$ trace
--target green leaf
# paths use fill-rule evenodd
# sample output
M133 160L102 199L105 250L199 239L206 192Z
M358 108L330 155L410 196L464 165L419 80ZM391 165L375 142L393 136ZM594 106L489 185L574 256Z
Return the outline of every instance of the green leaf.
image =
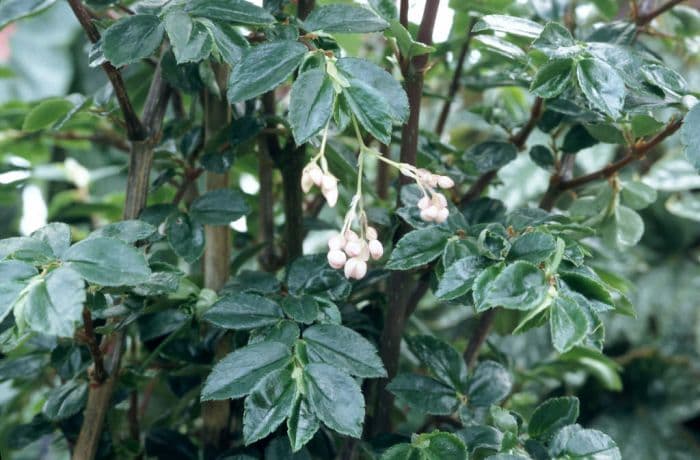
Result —
M318 304L314 298L310 296L304 295L300 297L290 295L282 299L281 306L287 316L298 322L309 324L313 322L317 317L319 313L319 308Z
M628 182L623 182L622 187L621 196L623 203L632 209L637 210L643 209L654 203L657 199L657 194L656 190L640 181L630 181Z
M74 105L71 101L63 98L51 98L41 102L29 112L25 118L21 130L31 132L49 128L53 126L62 119L73 109Z
M622 388L622 381L619 373L620 367L615 361L595 350L588 348L580 347L576 347L558 358L563 362L568 363L572 363L575 369L584 369L597 379L606 389L613 391L620 391Z
M647 82L660 88L665 92L677 97L686 94L687 90L687 83L683 77L676 72L669 68L658 64L646 64L641 70Z
M409 59L416 56L428 54L436 50L434 47L425 44L414 40L410 32L396 19L390 20L390 33L396 40L400 52L403 57Z
M245 0L188 0L184 10L194 17L204 17L213 20L228 22L247 25L266 25L274 23L275 19L268 11Z
M268 375L258 384L250 395L245 399L243 421L243 435L245 444L248 445L269 435L291 414L296 397L296 384L292 377L292 370L288 367L273 372Z
M332 269L329 265L324 254L318 254L318 255L306 256L298 258L292 263L287 273L287 285L290 293L297 295L305 294L321 296L335 301L343 299L349 295L351 290L351 286L348 280L337 270Z
M617 14L619 9L619 5L617 0L593 0L592 2L604 16L607 20L613 19Z
M45 9L54 4L57 0L5 0L0 5L0 28L4 28L8 24L21 18L35 14Z
M241 348L229 354L216 364L207 378L202 391L201 400L215 400L240 398L249 394L261 380L274 371L287 367L291 361L291 350L282 343L266 341Z
M583 429L579 426L575 425L571 425L564 428L558 432L551 443L550 452L554 457L561 457L569 459L592 460L620 460L622 459L619 449L613 440L607 435L599 431L591 429Z
M473 452L477 449L486 449L496 451L500 450L503 438L503 434L497 429L491 426L485 425L471 425L457 431L455 433L464 443L469 451Z
M533 413L528 426L528 433L531 438L537 439L548 442L555 433L565 426L575 423L579 415L579 400L575 397L561 397L548 399L537 407Z
M549 22L544 27L537 39L533 41L532 48L539 50L552 59L559 59L572 57L581 51L581 47L577 46L570 32L566 27L554 22Z
M306 394L311 410L325 425L339 433L356 438L360 438L362 434L362 426L365 415L365 402L359 386L354 379L334 367L320 363L310 363L304 369L303 379L305 384Z
M530 310L536 308L544 301L548 288L544 272L534 265L523 261L517 261L505 267L485 288L484 295L476 311L482 311L486 309L500 306L507 309L522 310Z
M283 343L290 347L292 347L299 338L300 334L299 326L295 322L288 320L280 320L272 326L254 330L251 333L248 344L252 344L267 341L273 341Z
M287 420L287 433L291 446L293 452L297 452L309 441L310 441L320 426L318 418L313 413L306 399L298 397L293 407L292 411Z
M408 270L428 263L440 256L451 233L433 227L429 227L424 229L413 230L402 237L396 245L385 267L391 270Z
M700 170L700 103L698 103L686 114L681 127L681 142L683 146L683 151L685 156L694 167L698 170Z
M485 15L475 24L472 30L474 32L479 32L487 30L491 30L497 32L507 33L513 35L531 38L537 38L543 30L543 26L530 20L513 16L493 14L495 15Z
M30 235L32 238L40 240L46 243L51 249L55 257L60 258L70 246L71 240L71 231L69 226L64 223L50 223L35 231Z
M227 225L245 215L249 213L250 209L241 193L228 189L218 189L206 193L195 200L190 207L190 215L192 219L203 224L210 225Z
M358 333L348 328L339 325L329 324L319 324L306 329L303 334L310 362L322 362L338 368L352 375L365 378L387 377L385 369L374 345Z
M87 383L71 380L59 387L52 389L42 409L42 413L51 421L57 421L65 419L74 415L82 410L87 400Z
M496 404L506 398L510 392L512 387L511 377L508 371L500 364L493 361L482 361L476 368L469 381L467 396L470 405L474 407L487 407L493 404Z
M296 41L284 40L261 44L247 49L240 60L233 68L229 80L227 93L229 102L234 103L254 98L276 87L286 80L300 64L308 49L302 44Z
M381 460L466 460L468 457L468 452L463 442L455 434L443 432L436 431L413 436L411 444L398 444L385 451L381 457Z
M40 239L31 237L12 237L0 240L0 260L10 258L30 262L35 265L40 265L56 260L52 248L45 242Z
M14 305L15 320L25 322L33 330L45 334L73 338L75 323L81 320L83 307L86 297L83 280L77 272L66 266L62 266L50 272L44 277L34 279L29 285Z
M38 271L31 265L20 261L9 260L7 261L0 261L0 291L0 322L4 319L11 310L15 302L18 298L25 287L29 284L31 279L37 275Z
M577 77L579 85L582 91L591 105L604 113L614 119L619 118L624 104L626 90L624 81L617 71L607 63L597 58L587 58L578 62L577 71Z
M377 32L386 29L389 25L385 20L375 14L372 10L358 5L350 4L333 4L316 7L304 21L304 28L311 32L320 31L340 33L364 33Z
M385 100L380 91L361 80L353 79L349 80L350 86L343 90L342 97L362 127L383 144L387 145L391 143L392 125L392 114L393 110Z
M117 67L132 63L152 55L161 44L164 33L164 27L157 16L146 14L137 14L121 19L108 28L102 36L102 48L105 58Z
M447 343L432 336L424 335L410 336L406 339L410 349L427 368L441 381L450 386L457 391L463 391L467 380L467 367L460 353Z
M516 158L517 154L517 150L513 144L509 142L497 141L487 141L476 145L467 150L464 155L465 160L473 162L478 173L484 173L496 170L507 164Z
M561 353L568 351L583 341L587 334L589 326L587 315L577 303L576 301L568 297L560 295L555 299L553 304L550 309L550 315L549 320L551 337L554 348Z
M526 53L518 46L500 37L491 35L475 35L473 40L483 45L485 49L505 57L512 60L526 60Z
M603 237L609 244L622 248L636 245L641 239L644 233L644 222L637 212L625 206L620 205L615 208L614 214L604 221L601 227L601 232Z
M555 97L559 95L566 89L570 82L573 68L573 59L556 59L548 62L539 69L532 82L529 90L536 95L546 99Z
M450 415L455 411L459 403L455 389L433 378L420 375L410 374L399 374L387 385L386 389L392 393L404 403L415 409L427 414L442 415Z
M326 125L331 116L335 97L335 92L331 81L323 70L313 69L300 74L292 87L290 98L288 118L296 144L300 145L306 142L313 136L319 133Z
M190 16L183 11L179 10L172 10L164 17L164 25L170 41L177 63L180 64L188 62L198 62L206 58L211 53L213 42L212 37L206 27L202 23L193 21Z
M395 122L404 123L408 119L409 109L408 98L402 86L390 73L376 65L364 59L348 57L338 59L336 63L337 69L349 79L354 80L362 81L376 90L380 97L390 109L390 113Z
M369 3L373 10L383 18L388 21L390 21L398 18L398 12L396 4L393 0L369 0Z
M118 286L139 284L147 281L151 273L150 269L142 252L118 239L105 237L98 237L84 240L71 246L64 254L63 259L67 265L75 270L88 282L103 286Z
M169 243L177 255L181 257L188 263L192 263L199 259L204 252L205 240L204 228L202 224L196 221L191 220L189 215L185 213L178 213L169 217L166 222L166 232Z
M281 319L283 319L283 313L280 307L275 302L257 294L245 293L236 293L222 298L212 305L202 316L204 320L223 328L240 330L251 329L275 324Z
M138 241L144 240L148 238L156 232L157 228L146 222L139 220L126 220L106 225L88 235L87 239L102 237L116 238L128 244L132 244Z
M475 279L472 288L472 293L475 309L478 313L493 307L491 305L485 302L488 293L490 289L491 284L503 269L503 264L495 264L488 267L479 273Z
M472 256L468 256L458 260L449 266L445 271L435 291L435 296L443 300L452 300L462 296L470 291L474 281L478 275L484 268L484 263L482 257Z
M642 114L635 114L631 120L631 126L634 137L637 138L653 134L661 130L665 125L650 115Z
M537 231L525 233L513 240L511 248L509 252L508 257L512 259L520 259L535 264L541 263L554 254L556 247L555 239L551 234Z

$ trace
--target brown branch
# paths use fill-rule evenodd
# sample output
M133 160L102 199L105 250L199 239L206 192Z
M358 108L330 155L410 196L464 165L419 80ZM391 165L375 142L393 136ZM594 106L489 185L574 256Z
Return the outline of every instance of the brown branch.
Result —
M490 309L485 312L479 317L479 321L471 336L467 346L463 355L464 360L468 367L468 368L472 368L474 365L480 349L488 336L496 316L497 309Z
M122 111L129 140L134 141L141 141L145 139L147 135L146 129L140 120L133 107L130 100L123 80L118 70L110 62L104 62L102 66L115 91L115 95ZM97 43L100 39L100 34L96 27L93 23L90 15L80 0L68 0L69 4L91 43Z
M408 19L409 1L407 0L401 0L400 7L399 19L401 24L404 28L408 28Z
M435 130L438 137L443 134L446 123L451 107L452 103L459 88L465 60L469 52L471 41L473 35L472 30L477 18L472 18L469 23L467 35L461 49L457 60L454 74L448 90L448 93L443 105Z
M84 306L82 314L84 326L85 338L85 343L90 353L94 363L90 373L90 381L99 384L107 378L107 372L104 364L103 355L97 340L90 310Z
M388 164L380 160L377 165L377 173L376 188L378 197L384 200L388 198L389 192L389 177L390 169ZM379 150L382 156L388 158L390 155L390 145L381 144Z
M656 9L649 12L645 14L637 15L635 23L638 27L642 27L647 25L657 17L668 11L674 7L685 1L686 0L670 0Z

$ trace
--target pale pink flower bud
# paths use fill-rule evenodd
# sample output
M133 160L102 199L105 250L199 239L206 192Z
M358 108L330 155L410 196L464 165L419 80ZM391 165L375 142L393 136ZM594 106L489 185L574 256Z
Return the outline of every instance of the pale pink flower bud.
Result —
M340 250L330 250L327 255L327 259L329 264L332 268L337 269L343 268L346 262L347 258L345 254Z
M311 177L311 176L308 171L304 171L302 174L301 181L301 187L304 193L308 193L314 184L314 182Z
M429 178L431 174L429 171L423 168L421 168L416 171L416 176L422 181L428 181Z
M328 204L331 208L335 206L337 202L338 198L338 192L337 185L336 187L330 188L322 188L322 193Z
M430 222L435 220L438 214L439 210L436 206L432 205L422 210L421 209L420 215L421 219L425 221Z
M361 252L362 248L362 243L358 240L352 240L354 241L350 241L346 244L344 249L346 254L350 257L354 257L358 256Z
M322 176L322 180L321 187L323 189L330 189L337 188L337 178L330 174L326 174Z
M363 278L366 275L368 266L366 262L362 260L358 260L355 266L354 270L353 277L358 280Z
M439 176L429 173L426 177L425 181L427 182L430 187L437 187L438 185Z
M374 227L368 226L365 231L366 238L369 240L375 240L378 238L378 234L376 229Z
M381 258L383 254L383 247L382 243L378 240L374 239L369 242L368 247L371 256L373 260L377 260Z
M449 215L449 210L446 208L441 208L440 210L439 208L437 215L434 220L438 223L442 223L446 221L448 219Z
M351 259L348 259L344 266L344 273L345 277L349 279L354 277L356 267L358 262L360 262L359 260L354 258L349 258Z
M321 187L324 177L324 173L318 165L314 164L309 166L307 171L308 171L309 176L315 185Z
M438 179L438 184L440 188L444 189L448 189L454 187L455 183L454 182L450 177L446 176L439 176Z
M399 168L400 171L403 175L411 177L412 176L412 172L410 168L403 166Z
M441 193L437 193L433 195L433 203L438 209L447 207L447 201L446 197L442 194Z
M370 252L368 246L364 241L361 248L360 253L357 257L365 262L369 260L370 256ZM375 241L377 240L372 240Z
M431 205L430 199L426 196L423 196L417 203L417 205L419 209L423 210L427 208Z
M331 237L328 241L328 246L330 250L342 250L344 247L346 243L345 238L343 238L343 236L338 234Z
M347 230L345 233L345 238L346 242L356 241L359 240L359 236L352 230Z

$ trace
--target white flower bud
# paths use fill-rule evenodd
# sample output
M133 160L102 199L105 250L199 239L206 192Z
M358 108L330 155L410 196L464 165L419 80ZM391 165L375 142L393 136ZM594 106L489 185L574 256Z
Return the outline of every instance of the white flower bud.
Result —
M158 228L158 233L163 236L166 235L166 223L164 222L160 224Z
M347 230L344 235L346 242L356 241L359 240L359 236L352 230Z
M432 205L422 210L421 209L420 215L421 219L427 222L430 222L435 220L438 214L439 210L436 206Z
M448 189L454 187L455 183L454 182L450 177L446 176L439 176L438 179L438 184L440 188L444 189Z
M449 215L449 210L446 208L441 208L440 210L439 208L437 215L434 220L438 223L442 223L446 221L448 219Z
M378 240L374 239L369 242L368 247L371 256L373 260L377 260L381 258L383 254L383 247L382 243Z
M314 182L311 177L308 171L304 171L302 174L301 181L301 187L304 193L308 193L314 184Z
M362 246L359 254L357 257L365 262L369 260L370 256L370 253L368 245L364 242L362 242ZM377 241L375 240L374 240L372 241Z
M309 166L307 171L309 175L314 184L320 187L322 184L324 177L324 173L318 165L314 164Z
M429 186L434 188L438 186L438 184L439 176L434 174L429 174L425 179L427 183Z
M689 110L693 108L698 102L698 99L694 96L689 94L682 97L681 101L685 108Z
M347 258L345 254L340 250L330 250L327 255L327 259L329 264L332 268L337 269L343 268L346 262Z
M354 271L353 277L358 280L363 278L366 275L368 266L366 262L362 260L358 260L355 266Z
M322 188L322 193L328 204L331 208L335 206L337 202L338 198L338 191L337 187L331 188L324 188L326 187Z
M358 262L360 262L359 260L354 258L349 258L351 259L348 259L344 266L344 273L345 277L349 279L354 277L356 267Z
M423 196L417 203L418 208L422 210L425 209L431 205L430 199L426 196Z
M378 238L378 234L376 229L374 227L368 226L365 231L365 235L368 241L369 240L375 240Z
M326 174L322 176L322 180L321 187L323 189L332 189L337 188L337 178L334 176L330 174Z
M355 241L350 241L346 244L344 249L346 254L350 257L355 257L359 255L361 253L362 249L362 243L358 240L353 240Z
M446 197L442 194L440 193L436 193L433 195L433 199L432 201L434 206L435 206L439 209L448 207L447 206L447 201Z
M331 237L328 241L328 246L330 250L342 250L344 247L346 243L345 239L342 235L338 234Z

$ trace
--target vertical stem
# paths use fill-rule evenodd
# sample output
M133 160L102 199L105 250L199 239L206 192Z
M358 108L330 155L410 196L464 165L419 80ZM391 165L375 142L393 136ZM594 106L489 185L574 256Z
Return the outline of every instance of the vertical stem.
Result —
M376 184L377 194L380 199L388 199L389 182L389 171L390 173L389 165L385 162L379 160L377 167L377 180ZM379 150L381 155L388 158L390 155L390 146L382 144Z
M263 269L272 271L276 265L274 239L275 235L274 218L273 170L274 164L269 154L267 146L263 138L259 143L258 168L258 177L260 185L258 200L259 200L259 214L260 242L267 245L262 249L258 259Z
M228 279L229 273L231 249L231 229L226 225L217 226L207 225L205 229L206 244L203 261L204 287L218 292L224 285ZM203 427L202 432L204 447L206 453L219 451L225 448L228 436L230 412L230 403L227 399L223 401L206 401L202 403L202 411ZM229 125L231 120L231 111L224 95L219 96L207 91L204 96L204 111L205 143L216 136L222 129L226 129ZM228 172L222 174L207 172L205 180L207 191L229 188L229 176ZM221 65L214 65L214 72L220 88L226 88L227 69ZM215 358L221 358L229 352L228 342L224 336L215 346Z

